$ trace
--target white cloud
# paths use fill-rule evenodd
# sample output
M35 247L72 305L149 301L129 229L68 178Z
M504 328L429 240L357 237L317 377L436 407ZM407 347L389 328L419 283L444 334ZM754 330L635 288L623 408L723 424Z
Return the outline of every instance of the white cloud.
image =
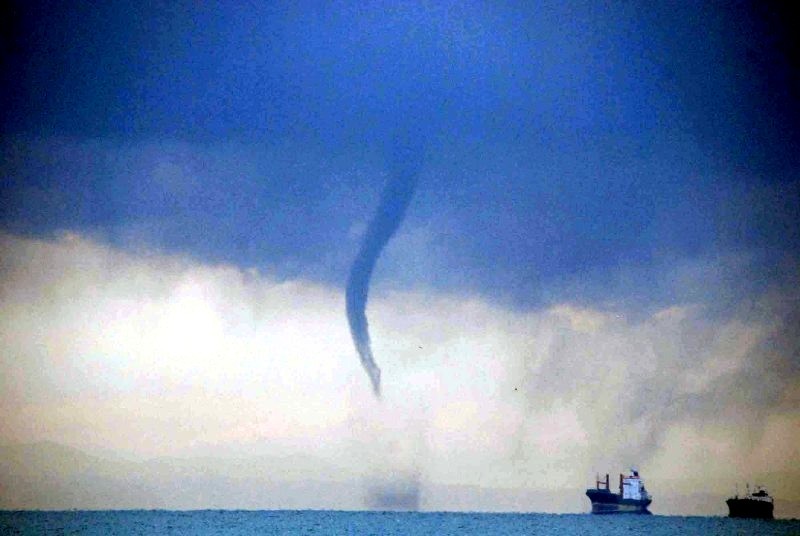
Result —
M686 305L661 311L640 322L627 321L622 315L562 304L545 311L510 311L474 298L418 292L392 292L373 296L369 309L375 354L383 369L384 399L375 401L349 338L341 290L301 280L281 281L226 265L208 266L180 257L120 251L71 233L52 241L1 236L0 333L1 400L6 417L0 428L0 441L8 443L49 439L89 449L115 450L142 457L230 451L301 451L334 464L341 478L419 478L424 483L538 488L581 487L597 472L613 472L631 464L665 479L665 467L682 458L685 473L703 469L722 479L728 466L719 460L710 465L708 454L745 460L748 452L736 452L743 433L736 426L762 417L795 428L793 433L768 430L777 443L764 450L771 459L758 467L791 467L800 462L796 448L798 415L778 403L761 407L724 388L777 389L783 401L798 389L794 378L761 385L762 345L781 328L782 317L766 298L760 316L704 317L702 307ZM722 432L706 433L711 419Z

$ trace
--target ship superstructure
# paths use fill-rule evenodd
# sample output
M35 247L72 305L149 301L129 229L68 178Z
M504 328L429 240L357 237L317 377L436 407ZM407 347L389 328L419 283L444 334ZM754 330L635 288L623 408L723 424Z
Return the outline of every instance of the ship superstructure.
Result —
M626 476L622 474L619 475L619 493L615 493L610 490L609 474L605 475L605 481L596 478L596 487L587 489L586 494L591 501L593 514L611 514L620 513L651 514L646 508L652 503L652 497L647 491L643 481L640 477L637 470L632 469L630 475Z

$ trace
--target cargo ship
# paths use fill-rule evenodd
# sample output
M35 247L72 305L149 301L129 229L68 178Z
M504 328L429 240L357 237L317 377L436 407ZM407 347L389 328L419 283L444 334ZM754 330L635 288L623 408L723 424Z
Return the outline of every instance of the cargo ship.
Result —
M746 495L742 497L738 497L738 493L733 497L727 499L726 503L729 509L729 517L736 518L744 518L773 519L774 502L773 499L763 487L758 486L751 492L748 484Z
M598 474L595 488L587 489L586 494L591 501L592 509L591 514L616 514L620 513L641 514L651 514L647 508L652 503L652 497L645 488L644 482L639 476L638 471L632 469L629 476L620 475L619 482L619 493L615 493L610 490L609 475L605 475L605 481L601 481Z

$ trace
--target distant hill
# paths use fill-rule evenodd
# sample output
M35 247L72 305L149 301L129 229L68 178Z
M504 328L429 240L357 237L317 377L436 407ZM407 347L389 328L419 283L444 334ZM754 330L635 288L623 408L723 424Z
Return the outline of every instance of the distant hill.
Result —
M89 455L79 450L52 442L43 442L32 444L0 447L0 508L7 509L134 508L154 508L162 506L137 477L137 464L106 459Z
M333 467L306 480L292 468L310 465L300 457L275 459L260 458L240 459L192 458L188 459L157 459L138 463L90 455L77 449L51 442L0 447L0 509L187 509L210 508L275 509L323 508L363 509L364 499L360 485L334 481Z

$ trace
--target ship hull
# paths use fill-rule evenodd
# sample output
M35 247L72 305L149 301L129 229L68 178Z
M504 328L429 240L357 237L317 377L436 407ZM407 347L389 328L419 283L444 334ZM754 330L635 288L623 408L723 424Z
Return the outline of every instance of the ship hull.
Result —
M773 519L773 514L774 506L772 502L742 498L736 499L733 498L726 501L729 509L729 517L738 518Z
M592 505L592 514L632 514L649 515L652 513L646 508L652 503L651 499L640 500L628 499L622 499L620 495L603 490L589 489L586 493L590 500Z

